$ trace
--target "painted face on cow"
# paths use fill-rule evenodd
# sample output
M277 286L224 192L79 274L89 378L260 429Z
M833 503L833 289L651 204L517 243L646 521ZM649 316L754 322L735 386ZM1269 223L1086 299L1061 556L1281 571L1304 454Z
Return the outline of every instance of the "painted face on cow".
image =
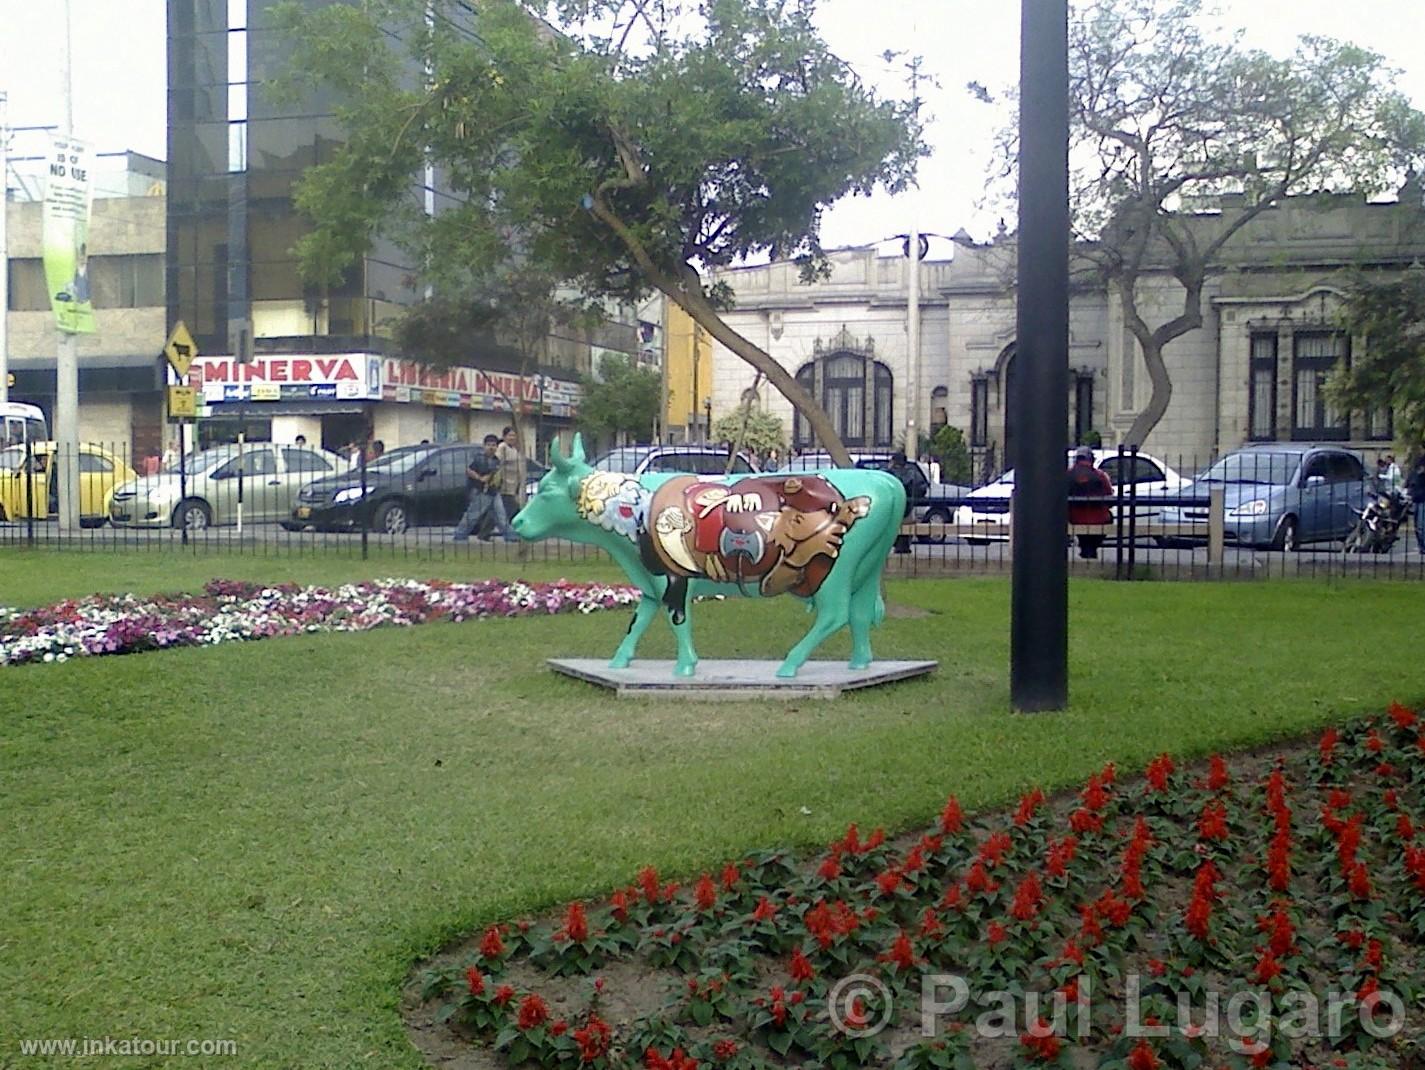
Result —
M580 516L577 506L581 485L594 471L587 461L581 437L576 433L570 455L566 457L559 453L557 442L551 445L549 457L551 468L540 480L537 492L511 521L511 527L521 539L533 541L556 536L578 540L587 528Z

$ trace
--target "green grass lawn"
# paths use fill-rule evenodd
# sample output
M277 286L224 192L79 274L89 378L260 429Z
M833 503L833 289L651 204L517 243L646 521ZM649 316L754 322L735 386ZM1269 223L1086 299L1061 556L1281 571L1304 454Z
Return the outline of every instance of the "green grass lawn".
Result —
M241 1055L220 1064L272 1067L419 1067L397 1015L398 990L414 959L483 923L626 882L642 864L686 875L761 844L823 844L852 820L895 828L925 821L954 790L969 808L1001 803L1034 782L1053 788L1080 779L1110 757L1131 768L1165 748L1186 755L1260 743L1425 694L1425 660L1410 654L1425 626L1420 590L1412 584L1076 584L1073 588L1073 707L1066 714L1019 717L1007 713L1008 584L998 580L893 582L894 613L877 637L882 656L941 658L939 675L830 703L617 702L544 670L545 655L610 653L626 625L624 613L462 623L0 669L0 904L0 1066L20 1064L17 1038L91 1035L236 1039ZM98 588L192 588L211 575L330 581L396 571L389 562L182 558L87 555L0 555L0 602L24 604ZM808 622L795 604L700 604L695 617L703 657L781 655ZM667 628L655 624L644 653L671 657ZM480 574L448 564L400 569L411 576ZM822 652L844 656L844 637Z

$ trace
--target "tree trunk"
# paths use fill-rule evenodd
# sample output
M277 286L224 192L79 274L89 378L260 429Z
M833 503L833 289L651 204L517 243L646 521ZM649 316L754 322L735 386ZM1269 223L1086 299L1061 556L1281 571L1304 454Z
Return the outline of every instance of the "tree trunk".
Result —
M1162 344L1153 339L1139 342L1152 387L1152 393L1147 405L1136 417L1125 438L1125 445L1141 447L1148 434L1155 428L1166 412L1172 395L1172 385L1162 354Z
M701 293L695 294L675 289L664 289L664 293L681 307L718 341L764 376L808 422L816 438L826 449L837 466L850 469L854 464L829 415L778 361L730 327Z

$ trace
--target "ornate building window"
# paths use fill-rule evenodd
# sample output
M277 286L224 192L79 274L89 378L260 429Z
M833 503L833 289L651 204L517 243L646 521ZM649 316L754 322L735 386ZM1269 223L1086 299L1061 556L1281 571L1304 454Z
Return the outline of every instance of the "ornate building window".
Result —
M796 380L824 407L844 445L855 448L889 448L892 444L892 412L893 378L889 368L874 358L873 341L858 342L844 327L828 346L817 340L814 359L797 371ZM799 450L815 447L810 424L798 413L794 418L793 445Z
M1273 332L1252 334L1251 339L1248 391L1248 409L1249 439L1255 441L1273 441L1276 437L1278 335Z
M1348 415L1328 403L1324 388L1331 371L1340 360L1349 360L1348 339L1339 332L1314 331L1297 333L1293 339L1293 439L1315 441L1344 440L1350 438Z

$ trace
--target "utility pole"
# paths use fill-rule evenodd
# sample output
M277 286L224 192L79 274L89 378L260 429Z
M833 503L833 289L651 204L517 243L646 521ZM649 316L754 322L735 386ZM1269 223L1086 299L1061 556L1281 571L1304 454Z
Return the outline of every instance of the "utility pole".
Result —
M907 239L908 277L907 316L907 347L908 351L906 385L905 440L905 454L911 461L919 458L918 416L920 393L919 375L920 345L920 233L918 229L918 212L912 199L912 219ZM918 112L918 84L920 77L920 57L916 56L910 63L912 94L915 108Z
M59 474L58 499L58 524L60 532L79 531L80 510L78 453L79 439L77 333L59 329L56 364L55 437L57 448L56 466ZM62 58L62 88L64 119L64 135L67 142L73 139L72 56L72 33L71 0L64 0L64 46Z
M1013 498L1012 547L1011 697L1014 708L1027 712L1063 709L1068 703L1067 638L1067 491L1064 471L1067 436L1068 344L1068 115L1067 0L1021 0L1019 211L1017 290L1017 363L1021 382L1013 397L1015 425L1020 436Z
M9 375L8 354L8 238L7 229L8 207L8 153L9 147L8 98L6 90L0 89L0 404L8 401L8 379Z

